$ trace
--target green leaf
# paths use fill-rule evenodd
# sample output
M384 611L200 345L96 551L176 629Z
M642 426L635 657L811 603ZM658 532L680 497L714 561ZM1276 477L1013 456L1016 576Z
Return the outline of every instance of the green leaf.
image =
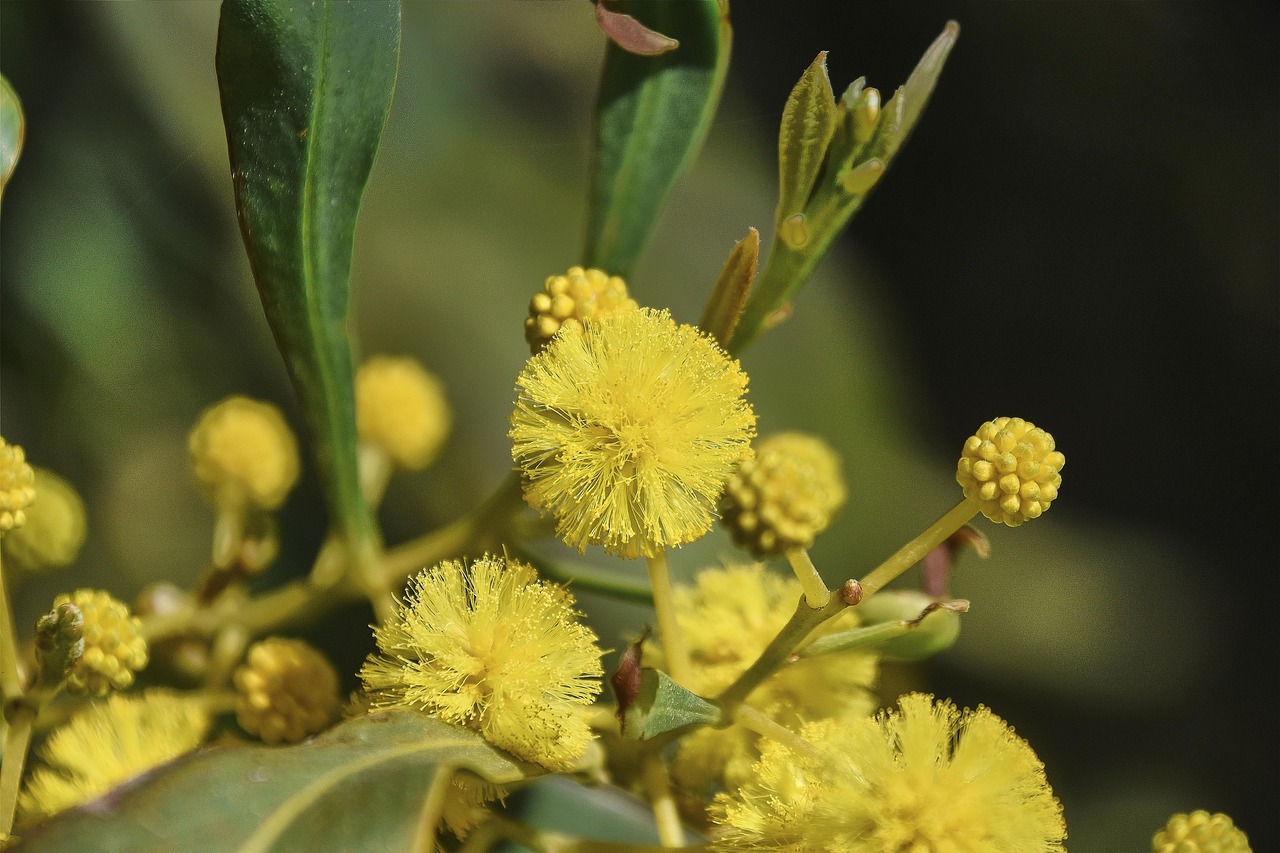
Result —
M300 850L321 853L361 850L414 850L419 831L433 828L438 820L440 792L455 768L464 768L494 783L507 784L527 777L524 767L486 743L478 734L412 711L383 711L344 723L312 741L289 747L225 747L202 750L179 759L103 797L22 833L19 850L131 853L180 850L247 853ZM427 801L435 793L434 810Z
M652 738L665 733L693 726L719 725L724 715L720 706L685 689L660 670L645 668L640 671L639 688L634 700L623 709L623 733L625 737L638 740Z
M25 121L19 100L7 79L0 75L0 192L1 194L15 168L22 148L25 134Z
M630 275L675 181L694 156L704 140L721 94L730 51L731 31L726 13L715 0L631 0L614 4L616 12L630 14L651 29L678 40L679 48L656 56L637 56L612 43L607 48L597 112L595 151L591 179L585 263L625 277Z
M715 284L698 327L713 336L721 346L726 346L740 317L757 270L760 240L758 231L752 226L747 236L734 247Z
M322 484L335 527L358 554L366 553L377 539L376 527L360 491L356 465L352 351L347 329L350 274L357 214L392 99L399 53L400 11L397 0L225 0L221 13L216 62L240 225L264 309L302 404L315 445Z
M836 127L836 105L826 66L827 51L822 51L815 59L796 84L788 98L780 125L778 148L779 162L779 201L776 218L779 226L789 218L803 212L823 163L827 148Z

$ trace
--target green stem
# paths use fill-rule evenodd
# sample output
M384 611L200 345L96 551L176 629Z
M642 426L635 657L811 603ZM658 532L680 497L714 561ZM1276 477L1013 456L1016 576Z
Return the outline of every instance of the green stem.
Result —
M893 621L824 636L816 639L796 652L796 657L802 659L875 646L904 635L914 629L915 624L908 621Z
M981 509L977 500L965 498L860 581L864 599L872 595L922 559L975 516Z
M795 753L804 754L817 761L822 761L822 756L818 749L794 732L748 704L743 703L738 705L733 714L733 721L758 735L783 744Z
M666 662L666 670L673 680L679 683L688 683L691 667L689 653L678 625L674 594L666 552L661 550L657 555L648 558L648 567L659 634Z
M801 585L808 606L815 609L823 607L830 598L830 592L813 563L806 548L793 548L787 550L785 555Z
M647 749L641 759L642 765L642 779L653 810L655 822L661 844L665 848L675 848L684 846L684 833L677 807L671 789L665 762L660 751L653 749Z
M24 703L16 704L8 721L9 727L5 740L5 750L0 769L0 838L5 838L12 831L21 781L32 733L33 726L38 710Z
M7 595L7 586L2 564L0 564L0 696L6 704L22 695L22 688L19 676L18 661L18 649L14 632L12 615Z
M831 594L828 601L821 609L810 608L802 597L798 602L796 609L791 618L753 664L716 698L729 714L734 714L737 708L753 690L785 663L793 653L818 626L837 615L856 600L856 582L850 581L845 586Z

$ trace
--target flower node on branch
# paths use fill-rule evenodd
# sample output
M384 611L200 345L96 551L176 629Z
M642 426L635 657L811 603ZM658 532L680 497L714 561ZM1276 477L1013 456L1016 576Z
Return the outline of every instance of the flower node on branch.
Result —
M1057 497L1061 481L1060 472L1065 463L1064 455L1056 450L1053 436L1021 418L1001 417L983 424L965 443L957 467L956 478L966 497L978 501L982 512L988 519L1014 527L1042 515Z
M69 693L102 697L113 689L122 691L134 683L134 673L147 665L149 657L148 646L144 637L140 620L131 614L127 605L101 590L82 589L55 598L51 609L55 610L62 604L71 603L81 610L84 621L84 652L68 676L66 687Z
M523 473L525 498L531 507L554 516L560 538L580 551L592 543L622 557L655 556L665 548L681 546L702 536L711 526L715 505L735 465L750 457L755 416L744 397L748 378L711 338L688 325L677 325L665 311L638 309L605 313L577 328L566 327L543 352L531 358L517 380L518 397L512 419L513 458Z
M298 742L323 730L337 718L340 705L338 676L333 667L321 653L302 641L278 638L270 638L254 645L248 652L246 662L235 672L234 681L237 695L235 708L237 721L242 728L269 744Z
M620 308L637 308L636 302L629 297L625 279L611 275L599 269L574 266L562 275L554 275L547 278L542 288L530 300L529 316L525 321L525 337L534 354L539 353L563 326L580 328L583 321Z
M825 530L846 496L838 455L820 438L796 432L774 434L756 444L755 459L744 461L730 478L720 505L723 522L735 542L759 558L780 555L789 549L810 547L818 534Z

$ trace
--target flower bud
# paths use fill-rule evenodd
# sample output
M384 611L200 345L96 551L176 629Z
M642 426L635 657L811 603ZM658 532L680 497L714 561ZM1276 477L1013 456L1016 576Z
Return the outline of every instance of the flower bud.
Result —
M246 731L270 744L298 742L323 730L337 718L340 705L337 674L326 658L308 644L298 640L270 638L250 647L246 662L234 674L237 722Z
M451 415L441 382L411 358L379 356L368 359L357 371L355 396L358 432L361 440L382 450L393 462L409 470L423 469L434 459L448 434L451 424Z
M236 508L248 503L264 509L275 509L282 503L299 476L299 463L296 441L279 410L274 406L239 396L232 396L207 409L191 432L188 443L196 478L219 508Z
M982 512L988 519L1015 527L1044 513L1057 497L1061 481L1060 471L1066 462L1063 454L1055 449L1054 439L1049 433L1020 418L1003 417L985 423L966 441L957 465L957 481L962 487L966 498L978 501Z
M1152 853L1252 853L1246 834L1234 826L1230 817L1221 813L1211 814L1203 809L1187 814L1176 814L1171 817L1164 829L1156 833L1152 840Z
M585 269L575 266L562 275L555 275L547 278L542 289L531 298L529 316L525 321L525 336L534 354L540 352L563 325L579 326L583 321L623 307L639 307L629 296L625 280L595 268Z
M4 553L28 572L67 567L76 559L84 543L86 534L85 504L73 487L59 476L45 469L36 469L35 473L40 485L40 500L34 503L25 511L26 523L10 532L3 540Z
M68 692L79 695L104 696L113 689L124 690L134 682L134 673L147 665L149 657L147 642L143 636L140 620L131 615L128 607L104 591L88 589L82 589L56 597L51 608L56 611L64 604L74 605L82 613L84 651L77 662L72 666L66 684Z
M34 471L26 461L25 454L21 446L8 444L0 436L0 536L23 525L26 520L26 510L33 502L36 496Z

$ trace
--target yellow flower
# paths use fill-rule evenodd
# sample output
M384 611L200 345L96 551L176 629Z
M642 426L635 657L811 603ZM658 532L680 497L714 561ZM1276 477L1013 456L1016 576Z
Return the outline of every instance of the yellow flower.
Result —
M452 417L440 381L411 358L380 356L366 360L357 371L355 393L358 431L361 440L381 449L396 463L411 471L425 468L435 457L449 432Z
M791 616L803 592L797 580L768 572L762 564L742 563L699 573L696 586L676 588L677 619L690 651L691 669L687 687L700 695L716 696L747 670ZM747 703L781 724L798 731L803 721L823 717L853 717L870 715L876 705L869 691L877 676L877 656L862 650L801 659L784 667L749 694ZM680 740L672 771L674 780L685 790L705 797L718 787L736 788L746 782L759 755L759 736L737 724L724 729L700 729ZM856 611L851 609L820 627L815 637L858 627Z
M555 275L547 278L542 289L533 296L530 303L529 316L525 321L525 336L534 354L542 350L562 326L580 328L583 321L620 308L638 308L637 304L629 297L625 280L594 268L584 269L575 265L562 275Z
M1171 817L1165 828L1155 834L1152 841L1152 853L1251 853L1252 849L1245 834L1234 825L1230 817L1221 813L1211 814L1203 809L1187 814L1176 814Z
M249 733L270 744L298 742L325 729L338 715L340 704L337 673L327 659L311 646L299 640L270 638L254 645L248 652L245 663L234 674L237 722Z
M84 621L84 652L69 674L66 685L68 692L80 695L104 696L113 689L124 690L134 682L134 673L148 665L149 652L139 619L131 615L128 606L101 590L81 589L69 594L58 595L53 601L52 610L67 602L81 610Z
M34 471L26 461L23 447L8 444L0 436L0 536L11 530L22 526L26 520L25 509L33 503L36 496Z
M11 556L23 569L32 572L69 566L78 555L86 537L86 520L83 500L71 485L53 472L41 468L34 471L39 484L40 499L25 510L26 523L10 531L2 540L5 554Z
M210 719L200 703L165 690L150 690L138 696L115 695L75 715L70 721L53 732L38 753L47 766L33 771L20 797L21 810L27 819L42 818L96 798L122 783L198 747L209 727Z
M1027 520L1039 517L1057 497L1065 456L1055 449L1054 437L1021 418L1001 417L983 424L974 435L967 439L958 462L956 478L966 497L978 501L982 512L988 519L1015 527Z
M984 708L961 712L948 702L935 703L931 697L913 693L900 699L899 709L875 717L810 723L800 733L816 750L800 755L781 743L768 742L751 780L736 792L717 796L712 815L723 828L716 850L785 850L791 853L899 853L903 851L948 851L952 853L991 853L997 851L1044 853L1064 850L1065 828L1060 805L1048 786L1041 761L1005 722Z
M531 566L501 557L486 556L467 565L450 560L418 575L411 583L405 601L387 623L374 631L380 653L371 656L360 672L373 709L404 707L425 711L449 723L465 725L508 752L552 770L567 768L584 752L592 737L584 711L601 689L602 668L595 635L579 622L572 596L562 588L538 580Z
M513 457L524 475L525 498L531 507L554 515L560 537L580 551L592 543L623 557L655 556L666 548L690 543L710 529L715 505L734 466L750 456L755 417L744 398L747 376L709 337L690 326L678 326L666 312L640 309L607 312L577 328L566 327L543 352L531 358L517 380L519 396L512 417Z
M218 507L237 507L247 503L266 509L274 509L282 503L297 479L299 471L298 453L295 439L279 410L274 406L239 396L232 396L207 409L191 432L188 443L196 477Z
M758 558L781 555L789 549L811 547L816 535L827 528L835 512L844 502L846 494L838 456L821 438L797 432L785 432L772 435L756 444L754 460L744 461L729 480L720 506L724 524L736 542Z

